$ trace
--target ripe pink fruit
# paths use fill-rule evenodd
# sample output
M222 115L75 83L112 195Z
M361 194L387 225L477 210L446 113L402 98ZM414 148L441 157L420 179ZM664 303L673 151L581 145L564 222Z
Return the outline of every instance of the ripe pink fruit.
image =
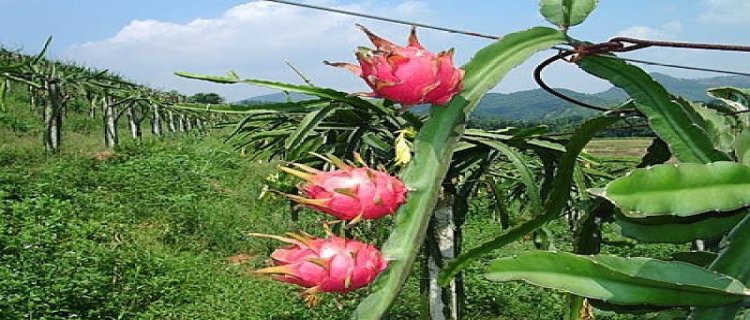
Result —
M289 195L292 199L322 212L327 213L341 220L351 220L350 225L362 219L373 220L394 213L405 200L407 189L401 180L385 172L374 170L368 167L354 167L347 164L337 158L331 157L331 161L337 165L340 169L326 172L298 164L292 164L305 172L285 167L281 169L308 181L299 187L309 198Z
M315 238L309 235L300 235L288 233L289 238L269 235L257 234L250 235L272 238L292 244L288 247L275 250L271 255L274 266L254 271L257 273L274 275L274 279L308 288L305 292L308 303L315 304L317 300L315 296L315 292L330 292L345 293L368 285L382 271L386 268L387 263L376 247L360 242L331 235L326 239Z
M377 49L360 48L356 53L360 66L347 63L327 63L334 66L346 68L361 78L375 91L364 95L385 98L399 103L406 107L418 104L428 103L436 105L442 105L447 103L462 90L462 82L464 71L455 67L452 60L453 56L453 50L443 51L436 55L424 49L417 39L415 27L413 28L406 47L400 47L387 40L375 35L363 26L357 25L365 32Z

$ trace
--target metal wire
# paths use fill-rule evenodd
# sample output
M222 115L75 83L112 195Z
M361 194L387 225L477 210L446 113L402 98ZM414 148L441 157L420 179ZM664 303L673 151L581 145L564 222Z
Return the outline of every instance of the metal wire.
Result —
M735 45L717 44L703 43L681 42L670 41L650 40L625 37L611 38L609 42L616 43L632 43L642 47L649 47L653 46L678 48L689 49L713 50L728 51L750 52L750 46Z
M629 62L655 66L668 67L673 68L690 70L708 72L719 73L724 74L744 76L750 77L750 73L740 72L727 70L715 69L699 67L686 66L673 64L668 64L650 61L645 60L641 60L629 58L617 57L609 55L597 55L606 58L616 59Z
M733 51L750 52L750 47L731 45L657 41L618 37L602 43L592 44L585 44L577 46L573 50L561 51L556 55L544 61L535 68L534 73L534 78L536 82L542 89L555 96L564 100L583 107L599 111L609 111L609 109L592 105L565 95L558 91L546 85L541 76L542 70L551 64L572 55L571 61L577 61L586 56L596 56L613 59L618 59L626 61L694 70L728 73L738 75L750 76L750 74L728 71L686 66L673 65L633 59L625 59L607 54L613 52L626 52L656 46L672 47L690 49ZM634 43L628 46L623 42Z
M561 99L584 107L595 110L600 111L608 111L610 109L592 105L587 103L570 97L563 94L548 86L543 80L541 76L542 70L548 66L556 61L563 59L568 56L569 56L577 53L573 51L566 52L562 52L552 57L547 59L538 65L535 69L533 74L535 82L544 90L549 93Z
M467 35L495 40L499 40L501 37L492 35L488 35L475 32L461 30L443 27L408 21L366 14L350 11L307 4L298 3L290 1L278 0L264 0L266 1L301 7L353 16L354 16L400 24L419 27L447 32Z

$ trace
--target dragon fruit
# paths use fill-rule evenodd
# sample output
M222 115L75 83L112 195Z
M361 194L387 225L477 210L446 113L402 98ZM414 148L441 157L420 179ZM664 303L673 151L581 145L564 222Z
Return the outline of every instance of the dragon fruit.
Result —
M298 285L307 288L304 292L305 298L309 304L317 304L316 292L327 292L346 293L368 285L382 271L386 268L387 262L376 247L357 241L330 235L326 239L316 238L306 234L300 234L287 233L288 237L260 234L251 235L276 239L291 244L291 246L275 250L271 255L274 266L254 271L259 274L271 274L277 280Z
M326 63L330 65L345 68L364 79L368 86L372 88L374 92L361 95L384 98L401 104L404 108L418 104L430 103L436 105L442 105L447 103L458 93L463 89L462 81L464 74L464 70L456 68L452 60L453 56L453 49L441 52L436 55L424 49L417 39L416 28L412 28L407 47L402 47L378 36L362 26L358 25L366 34L377 49L361 48L355 53L360 66L348 63Z
M394 213L405 200L407 189L401 180L385 172L372 169L366 166L362 167L354 167L335 157L329 158L339 169L327 172L299 164L291 164L301 170L284 167L280 169L303 179L308 182L299 186L300 190L309 198L293 195L288 195L292 200L333 216L341 220L349 220L352 225L361 219L374 220Z

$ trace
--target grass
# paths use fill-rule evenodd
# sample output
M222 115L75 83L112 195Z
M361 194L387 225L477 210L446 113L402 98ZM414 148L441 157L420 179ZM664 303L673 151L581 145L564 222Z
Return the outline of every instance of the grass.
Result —
M274 198L258 200L264 176L275 170L271 165L248 162L226 149L214 139L188 137L170 142L124 147L111 158L103 161L80 153L50 157L30 151L24 163L18 162L2 171L2 191L4 202L3 236L1 259L5 276L0 287L0 310L8 319L33 318L64 319L72 317L86 318L193 319L344 319L338 312L336 303L332 298L315 310L306 308L291 289L266 279L247 275L249 270L264 266L267 255L279 244L246 237L249 231L273 233L313 228L321 217L308 215L299 223L290 222L287 201ZM247 253L247 259L229 262L228 258ZM352 305L354 300L348 298L341 301L342 305Z
M247 237L248 231L275 234L301 230L320 235L324 216L304 210L299 221L291 221L289 201L278 197L258 198L268 175L277 172L273 164L250 161L220 142L220 134L186 134L156 139L148 137L140 144L123 137L121 146L113 152L105 152L95 121L75 114L65 123L63 153L51 156L42 153L38 121L32 113L16 112L0 125L0 279L0 319L277 319L347 319L366 289L344 297L326 296L320 307L306 308L292 286L250 275L248 271L265 266L268 255L281 244L274 241ZM483 278L483 264L477 262L466 271L465 319L560 319L562 294L520 283L493 283ZM473 247L501 233L486 204L473 204L464 231L465 248ZM421 316L418 264L394 307L390 319L415 319ZM649 143L646 139L594 141L588 148L594 154L623 155ZM356 230L357 236L379 243L387 236L390 221L386 220ZM674 248L629 244L604 249L614 253L660 254ZM558 220L548 226L556 238L552 239L559 250L571 250L567 223ZM535 248L530 238L501 249L483 261ZM627 316L604 315L599 319L632 319ZM609 231L609 240L623 242ZM10 108L23 109L11 103Z

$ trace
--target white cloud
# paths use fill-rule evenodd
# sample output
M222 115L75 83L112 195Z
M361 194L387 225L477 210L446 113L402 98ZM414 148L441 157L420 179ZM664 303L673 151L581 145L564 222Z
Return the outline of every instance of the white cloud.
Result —
M708 24L731 25L750 25L750 1L744 0L702 0L703 4L707 7L707 10L699 16L700 21Z
M658 29L648 27L644 26L632 26L617 33L618 36L625 37L639 38L648 39L655 39L664 38L666 35L666 33Z
M682 31L683 29L683 25L681 21L677 20L673 20L666 23L662 26L662 29L668 32L674 33L678 33Z
M341 70L322 65L321 60L354 61L353 53L356 47L368 44L364 35L353 26L355 22L365 23L378 33L399 43L405 42L409 27L375 22L347 16L261 1L253 1L229 9L218 18L198 19L185 23L151 20L133 20L110 38L72 46L66 50L65 57L96 67L107 68L126 77L149 85L191 93L202 91L217 91L232 100L269 92L265 90L244 86L221 86L175 77L172 72L179 70L201 73L222 74L229 70L235 70L245 77L300 83L300 79L284 64L284 60L291 61L319 85L332 87L342 90L366 90L361 81ZM336 7L341 9L423 21L431 17L431 12L425 1L405 1L396 6L375 5L370 2ZM336 6L328 0L325 5ZM425 43L430 45L428 36Z
M679 33L683 30L683 25L681 21L677 20L672 20L658 27L653 27L638 25L632 26L622 30L617 33L617 36L643 39L658 40L672 40L676 38Z

